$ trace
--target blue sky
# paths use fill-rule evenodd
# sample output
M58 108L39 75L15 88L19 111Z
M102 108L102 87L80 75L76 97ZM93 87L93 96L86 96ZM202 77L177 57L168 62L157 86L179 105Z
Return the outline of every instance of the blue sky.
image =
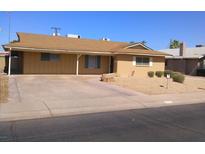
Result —
M127 42L134 41L138 42L143 40L147 41L147 45L156 50L161 49L167 48L169 43L170 39L177 39L186 42L187 47L192 47L198 44L205 44L205 12L11 12L11 40L16 39L16 32L26 32L33 33L52 34L51 26L56 26L61 28L60 35L73 34L78 34L85 38L99 39L103 37L107 37L114 41L125 41ZM4 44L8 42L8 16L7 12L0 12L0 26L2 30L0 32L0 45Z

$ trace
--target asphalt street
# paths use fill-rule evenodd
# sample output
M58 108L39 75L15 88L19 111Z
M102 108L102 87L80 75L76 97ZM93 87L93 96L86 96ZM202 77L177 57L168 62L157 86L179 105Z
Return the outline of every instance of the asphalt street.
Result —
M71 142L78 141L86 141L84 142L93 141L113 141L117 142L126 141L187 141L205 141L205 103L200 103L202 104L186 105L165 107L144 109L131 110L112 112L88 114L73 116L69 116L50 118L30 120L0 122L0 141L67 141Z

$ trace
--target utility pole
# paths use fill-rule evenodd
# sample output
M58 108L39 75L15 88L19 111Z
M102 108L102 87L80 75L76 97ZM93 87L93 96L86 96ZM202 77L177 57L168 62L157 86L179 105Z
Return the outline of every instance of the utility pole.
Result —
M11 12L7 12L8 14L8 18L9 22L8 20L9 24L9 26L8 29L9 27L8 34L8 41L10 44L11 38Z
M54 30L54 34L52 35L57 36L59 35L59 31L62 29L58 27L52 27L50 28Z

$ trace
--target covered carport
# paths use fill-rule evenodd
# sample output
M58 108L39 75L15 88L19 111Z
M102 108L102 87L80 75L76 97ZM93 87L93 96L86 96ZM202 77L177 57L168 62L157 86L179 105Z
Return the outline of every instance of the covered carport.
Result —
M108 73L112 71L113 63L111 60L112 55L105 53L106 54L98 53L77 51L73 52L61 50L40 49L36 48L34 49L30 48L16 47L11 47L13 48L8 48L9 53L8 68L8 74L63 74L70 74L74 75L85 74L99 74ZM89 56L95 56L99 58L100 58L100 64L99 68L86 68L86 56Z

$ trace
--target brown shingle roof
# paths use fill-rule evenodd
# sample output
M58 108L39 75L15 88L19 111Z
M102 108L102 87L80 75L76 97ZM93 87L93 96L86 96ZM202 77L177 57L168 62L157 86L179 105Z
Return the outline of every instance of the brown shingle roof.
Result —
M68 50L77 51L75 50L84 51L82 50L89 51L111 51L112 49L117 47L121 45L125 45L129 43L117 42L115 42L99 40L83 39L71 38L59 36L52 36L39 34L17 33L18 36L20 41L18 42L10 43L9 46L26 47L34 48L49 49L55 49Z
M79 38L81 39L75 38L71 38L59 36L54 36L38 34L24 33L17 33L18 39L20 40L4 45L4 48L9 48L9 47L13 48L17 47L30 48L40 49L55 50L63 50L69 52L73 51L72 52L76 51L85 52L85 53L89 51L90 52L108 52L111 54L118 54L116 53L123 54L127 54L125 53L132 54L147 54L156 55L154 54L161 55L166 55L166 54L159 52L151 50L133 49L126 49L124 48L130 44L126 42L119 42L107 41L99 40L85 39Z

